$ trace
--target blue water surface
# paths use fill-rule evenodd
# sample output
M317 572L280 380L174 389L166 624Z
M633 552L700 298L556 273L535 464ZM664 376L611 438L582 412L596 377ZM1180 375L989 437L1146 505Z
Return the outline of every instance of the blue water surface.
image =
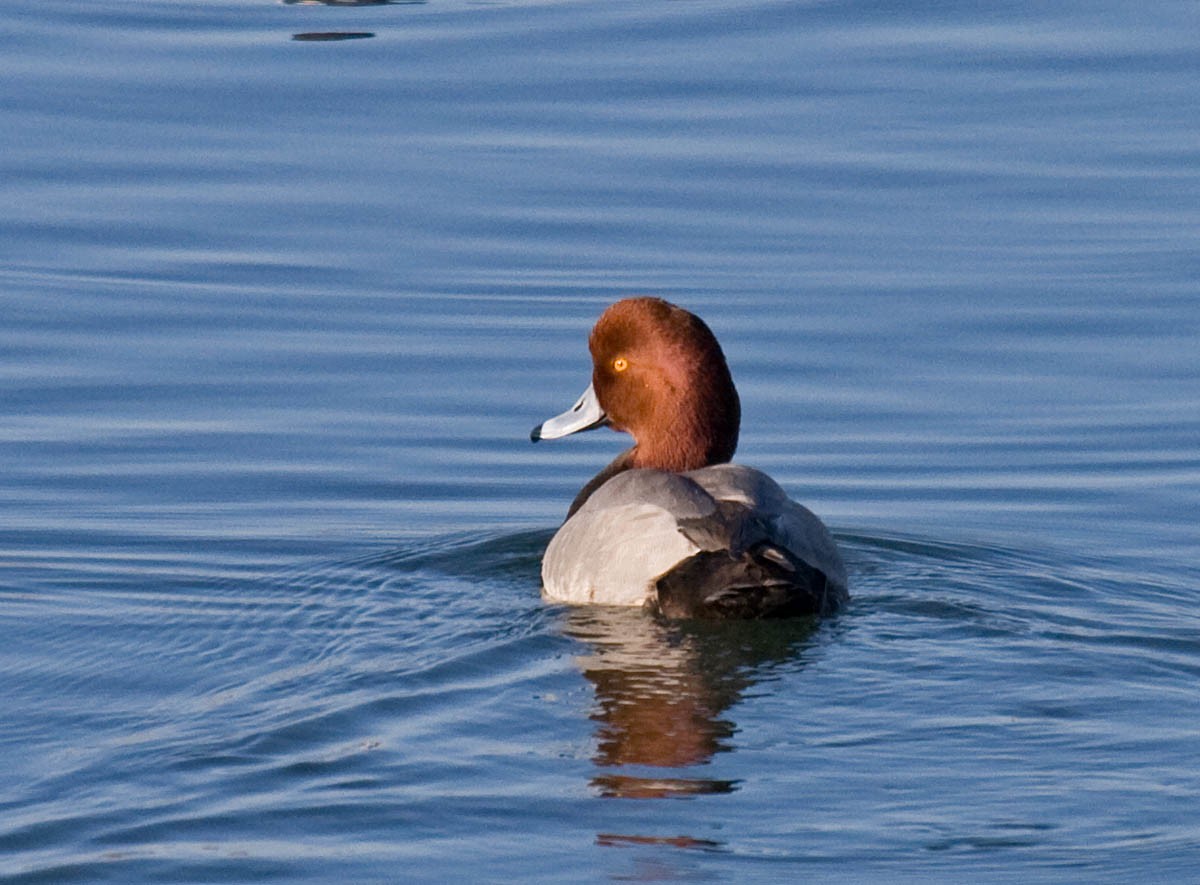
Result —
M13 882L724 881L1190 881L1200 866L1200 283L1200 9L1192 2L929 4L736 0L288 3L260 0L6 0L0 17L0 703L0 879ZM539 556L576 490L627 442L608 431L531 447L528 428L569 406L588 381L587 331L606 304L635 292L668 298L702 315L722 340L744 403L740 460L766 470L832 526L850 565L852 605L826 623L671 625L632 611L552 607L539 599Z

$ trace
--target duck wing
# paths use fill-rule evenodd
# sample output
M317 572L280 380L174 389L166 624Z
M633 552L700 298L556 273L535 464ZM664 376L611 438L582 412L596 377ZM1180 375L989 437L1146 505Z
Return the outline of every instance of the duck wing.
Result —
M775 482L759 471L739 465L722 464L683 474L710 495L717 505L714 511L694 517L677 517L678 531L699 549L655 581L658 610L669 617L708 618L765 618L831 614L848 599L846 570L829 531L812 512L791 500Z

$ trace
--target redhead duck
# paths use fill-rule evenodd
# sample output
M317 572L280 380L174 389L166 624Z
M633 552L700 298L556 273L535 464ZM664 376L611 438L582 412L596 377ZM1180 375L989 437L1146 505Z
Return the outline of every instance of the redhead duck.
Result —
M848 599L846 571L833 538L815 514L793 501L766 473L730 462L738 440L741 406L722 349L706 324L692 313L658 298L631 298L614 303L601 316L588 339L593 361L592 383L570 410L533 428L531 440L552 439L603 426L629 433L635 442L582 488L546 551L542 565L543 595L557 602L642 605L672 618L756 618L830 614Z

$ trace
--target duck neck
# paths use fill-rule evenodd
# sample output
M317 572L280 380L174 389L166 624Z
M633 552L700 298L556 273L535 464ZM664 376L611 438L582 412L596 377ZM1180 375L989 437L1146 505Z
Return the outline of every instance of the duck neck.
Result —
M707 398L695 396L677 400L654 416L652 432L634 435L638 443L630 450L630 466L684 472L731 460L736 449L740 416L740 403L731 382L714 388L693 385L692 390L715 389L718 393Z
M688 410L676 409L673 416L660 416L655 433L638 437L635 445L622 453L587 483L576 496L567 514L569 520L594 492L615 475L631 469L644 468L683 472L730 461L736 449L740 409L736 391L730 385L721 410L694 408ZM715 416L705 422L704 415Z

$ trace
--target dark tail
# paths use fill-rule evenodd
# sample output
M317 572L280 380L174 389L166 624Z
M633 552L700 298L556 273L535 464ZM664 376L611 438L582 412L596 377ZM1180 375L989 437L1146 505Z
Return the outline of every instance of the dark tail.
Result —
M733 558L727 551L703 551L682 562L656 582L658 612L666 617L688 619L762 619L828 615L836 610L842 601L830 588L823 573L774 545L760 544Z

